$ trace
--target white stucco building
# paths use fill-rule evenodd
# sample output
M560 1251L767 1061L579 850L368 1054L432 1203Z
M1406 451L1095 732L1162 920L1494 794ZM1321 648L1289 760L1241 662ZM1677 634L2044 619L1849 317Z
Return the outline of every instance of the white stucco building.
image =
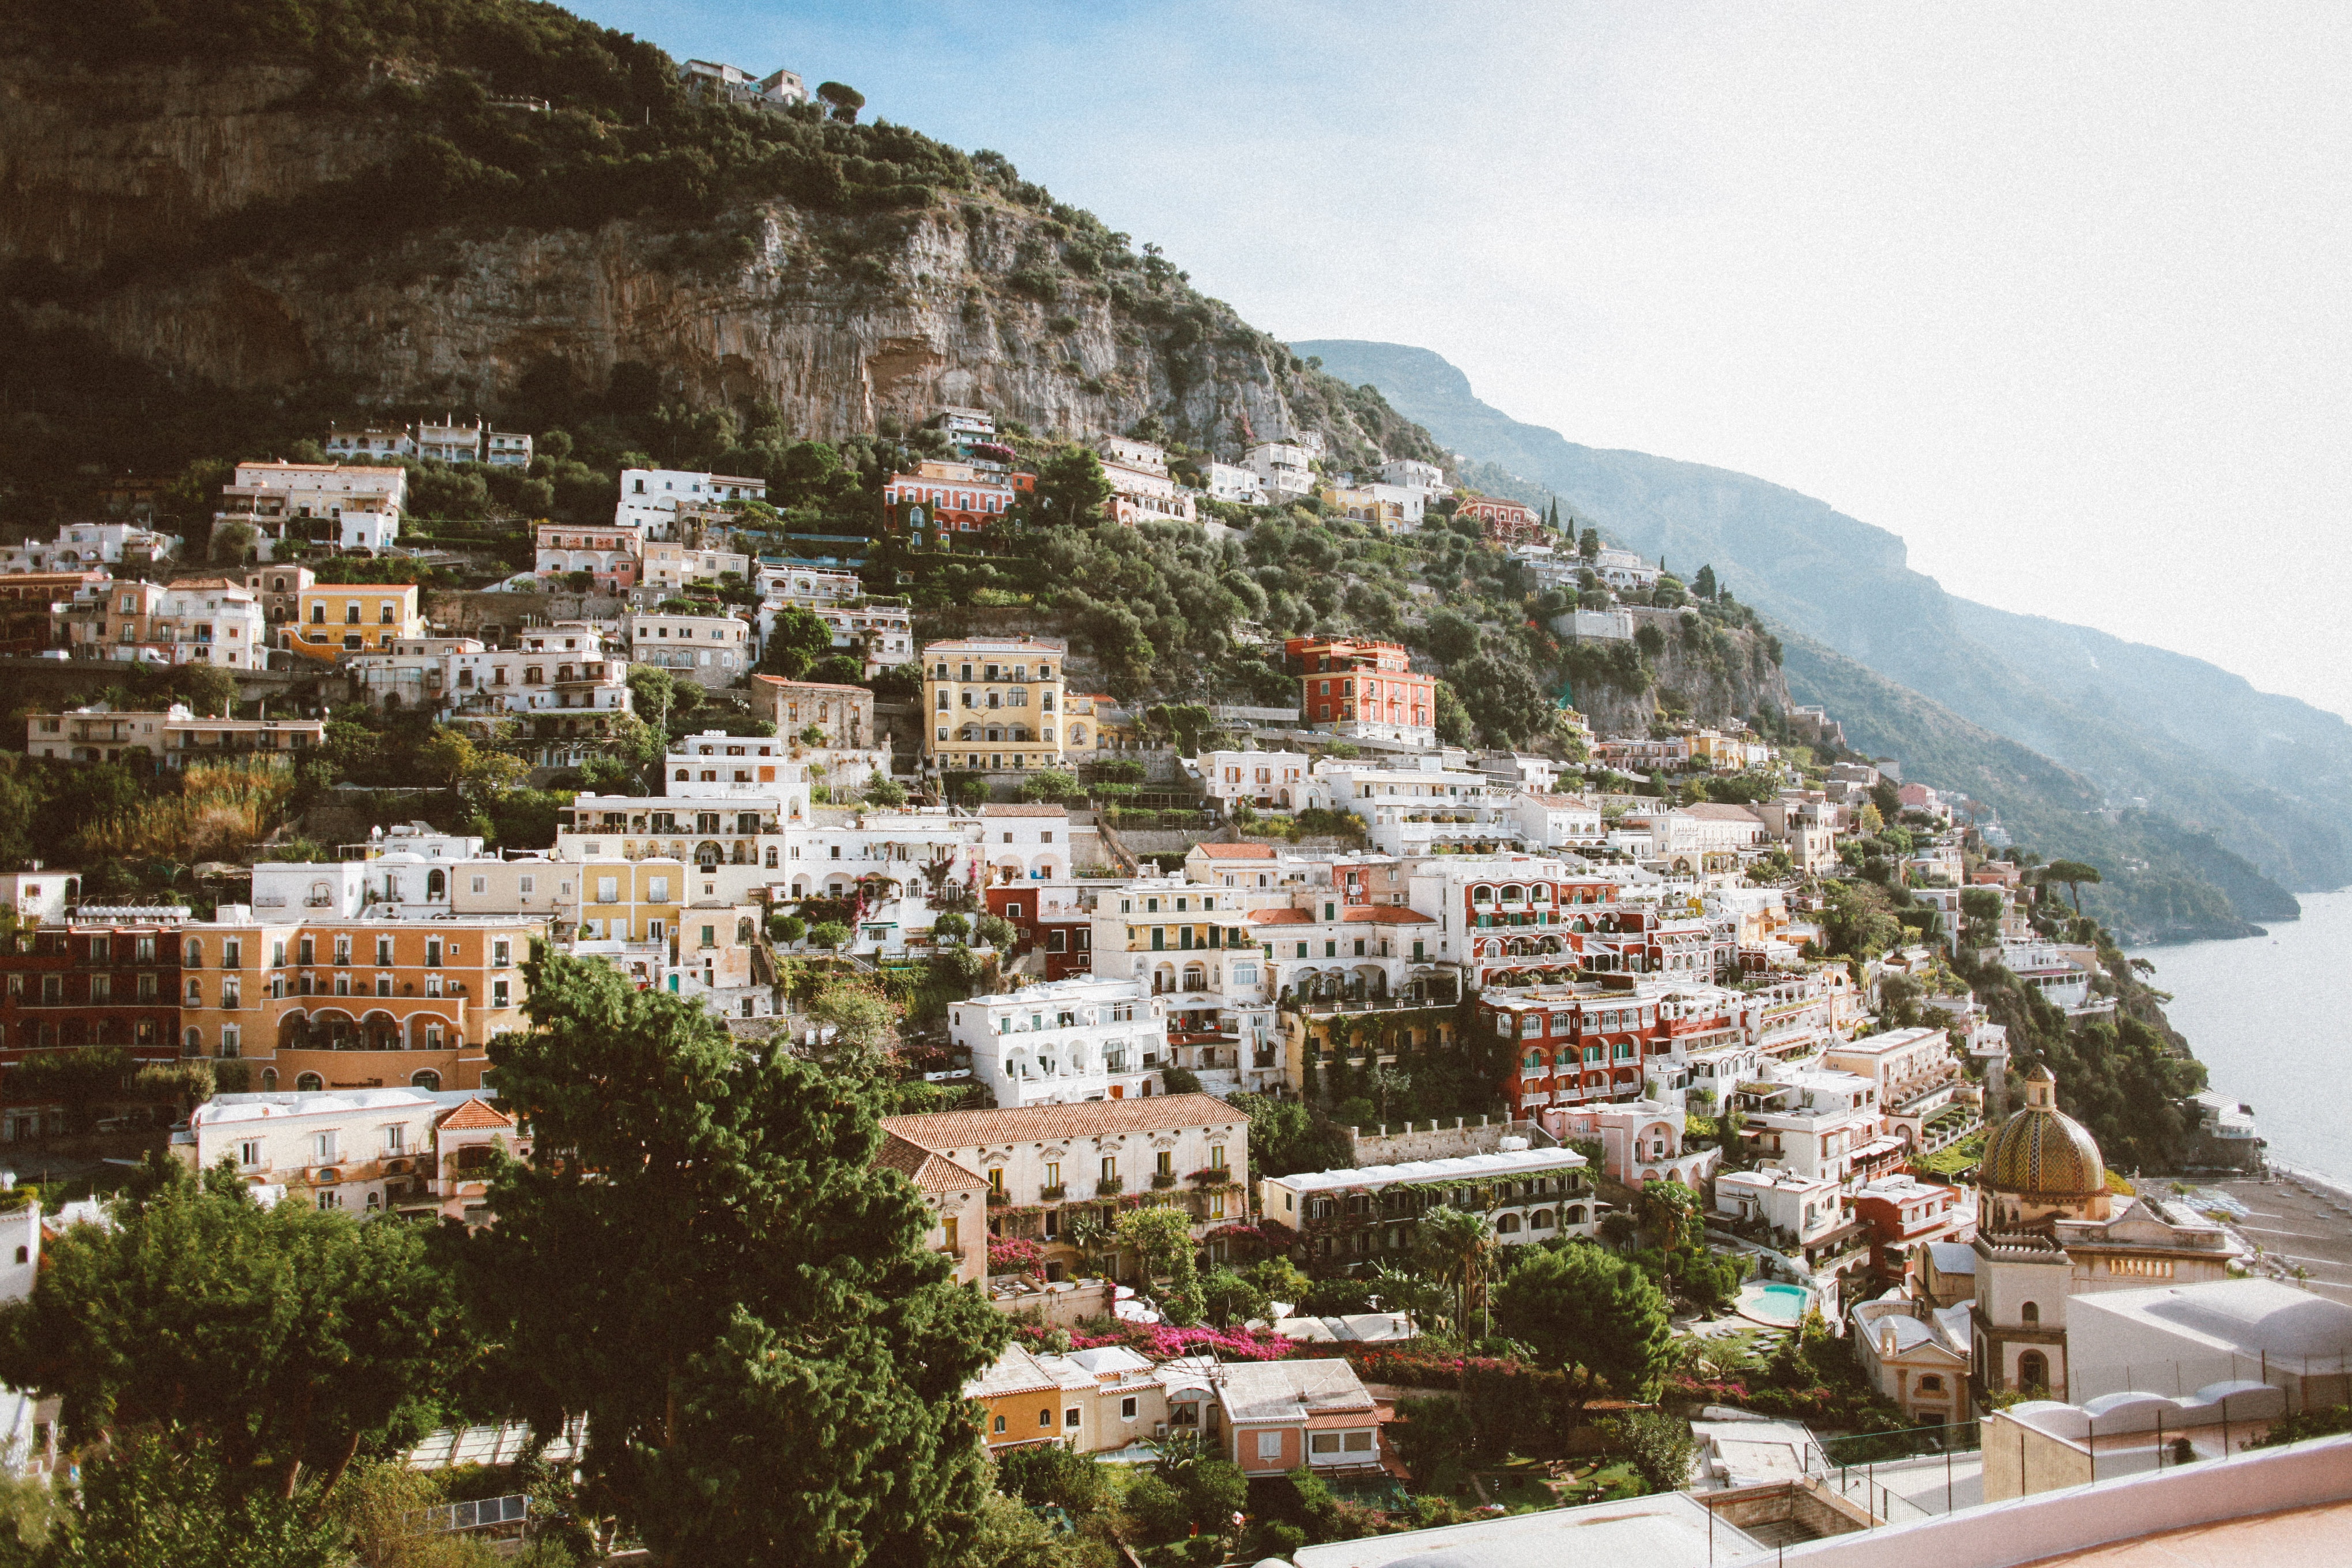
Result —
M615 525L641 527L647 539L674 539L677 510L682 506L709 506L733 500L765 500L765 481L753 478L690 471L624 468L614 518Z
M991 1089L1000 1108L1143 1097L1146 1084L1168 1065L1165 1005L1134 980L1066 979L1026 987L1010 994L975 995L950 1007L950 1037L958 1048L971 1052L973 1076Z

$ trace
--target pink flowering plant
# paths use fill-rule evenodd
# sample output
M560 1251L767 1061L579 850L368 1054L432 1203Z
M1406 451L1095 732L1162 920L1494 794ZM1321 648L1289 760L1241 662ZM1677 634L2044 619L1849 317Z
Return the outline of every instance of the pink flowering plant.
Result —
M1288 1358L1296 1349L1291 1341L1267 1331L1241 1329L1222 1329L1202 1325L1184 1327L1119 1322L1114 1326L1097 1321L1093 1331L1074 1329L1068 1332L1068 1345L1073 1351L1121 1345L1157 1361L1213 1352L1222 1360L1269 1361ZM1034 1341L1043 1341L1050 1331L1034 1325L1024 1325L1017 1331Z
M1035 1270L1044 1261L1044 1249L1036 1241L1020 1237L992 1237L989 1246L989 1269L992 1274L1026 1273Z

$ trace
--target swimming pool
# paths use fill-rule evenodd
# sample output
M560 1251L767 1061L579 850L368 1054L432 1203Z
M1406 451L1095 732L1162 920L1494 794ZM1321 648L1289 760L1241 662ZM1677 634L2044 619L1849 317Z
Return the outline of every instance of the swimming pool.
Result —
M1736 1308L1741 1314L1756 1321L1780 1327L1792 1327L1801 1321L1813 1302L1814 1292L1805 1288L1782 1282L1753 1282L1743 1288Z

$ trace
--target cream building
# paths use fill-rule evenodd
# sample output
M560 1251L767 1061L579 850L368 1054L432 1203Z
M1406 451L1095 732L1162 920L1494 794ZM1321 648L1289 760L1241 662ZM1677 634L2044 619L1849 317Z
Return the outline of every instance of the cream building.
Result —
M884 1118L883 1128L984 1176L992 1229L1044 1243L1054 1279L1078 1258L1067 1227L1080 1213L1111 1225L1129 1194L1185 1208L1195 1237L1247 1214L1248 1118L1214 1096L1190 1093L1001 1110L957 1111Z

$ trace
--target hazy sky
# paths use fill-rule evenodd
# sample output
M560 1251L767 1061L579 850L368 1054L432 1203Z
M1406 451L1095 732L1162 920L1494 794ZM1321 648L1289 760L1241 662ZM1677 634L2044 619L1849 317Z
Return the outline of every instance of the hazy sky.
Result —
M877 113L967 148L994 147L1059 196L1168 251L1199 286L1283 338L1364 337L1430 347L1462 367L1486 402L1579 441L1717 464L1790 485L1904 537L1915 564L1959 594L2206 657L2268 688L2352 714L2352 665L2336 642L2352 579L2352 6L1763 5L891 4L827 5L738 0L589 0L576 8L686 55L851 82Z

